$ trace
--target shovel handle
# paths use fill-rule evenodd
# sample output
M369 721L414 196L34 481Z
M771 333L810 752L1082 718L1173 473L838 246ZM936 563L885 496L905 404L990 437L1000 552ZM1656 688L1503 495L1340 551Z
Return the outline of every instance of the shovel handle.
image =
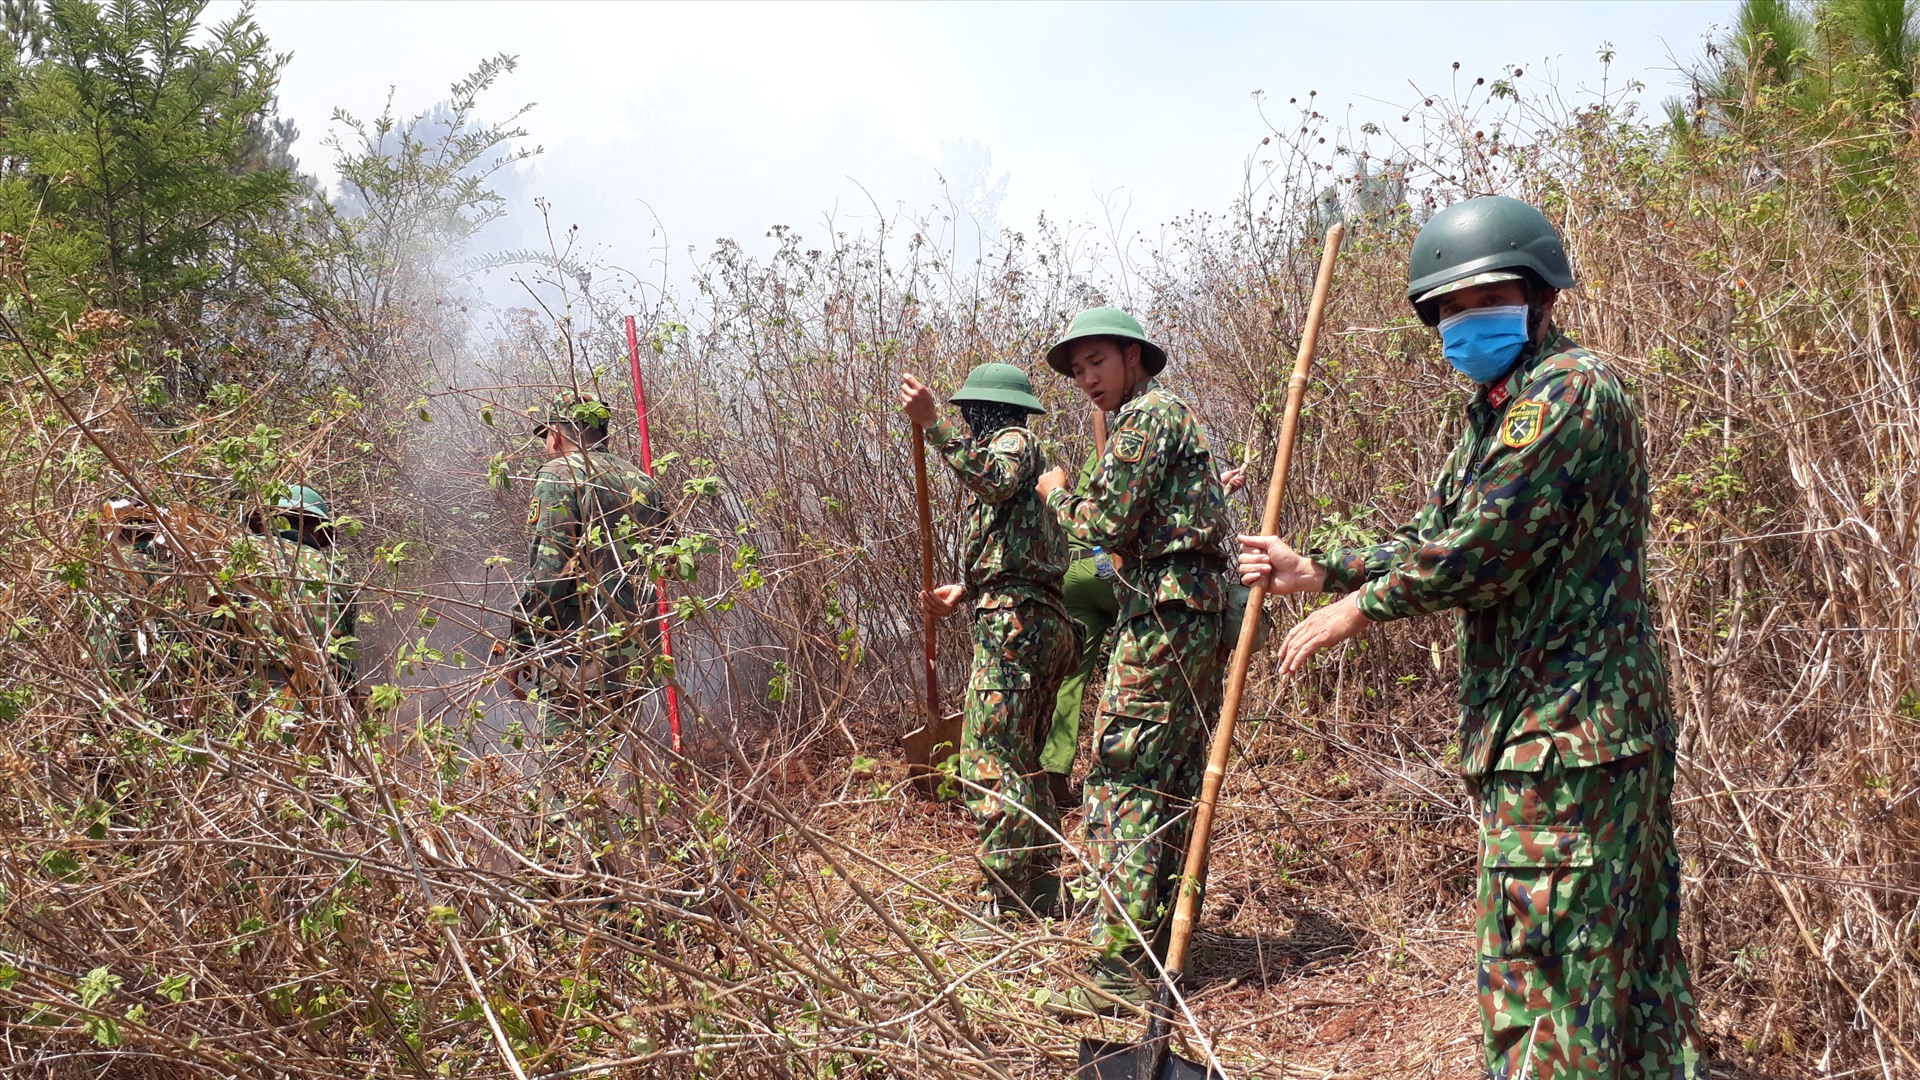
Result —
M912 433L912 452L915 475L915 487L920 549L922 591L930 593L934 587L934 566L930 495L925 446L925 429L915 423ZM923 613L923 650L926 721L931 726L939 724L941 717L936 659L937 655L937 618L930 613Z
M1171 924L1166 966L1171 979L1183 972L1196 914L1199 879L1206 865L1217 802L1227 764L1266 591L1264 580L1251 588L1229 672L1219 720L1215 728L1198 800L1180 888ZM1337 222L1327 231L1310 304L1288 387L1282 424L1258 533L1275 533L1293 451L1304 392L1340 245L1344 237L1345 227Z

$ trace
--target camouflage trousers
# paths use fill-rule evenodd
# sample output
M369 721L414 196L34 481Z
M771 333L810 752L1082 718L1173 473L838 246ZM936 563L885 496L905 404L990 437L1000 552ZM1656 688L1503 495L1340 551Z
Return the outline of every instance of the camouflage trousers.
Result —
M1670 815L1675 756L1671 744L1602 766L1535 773L1497 772L1470 783L1481 819L1476 932L1480 956L1478 983L1488 1077L1498 1080L1693 1080L1707 1075L1694 1018L1694 1003L1679 940L1680 871Z
M965 704L959 774L970 783L963 795L979 830L979 860L990 894L1017 903L1052 869L1056 845L1046 828L1058 829L1058 815L1037 763L1041 743L1060 683L1073 663L1076 638L1065 614L1044 603L1024 601L1013 607L979 610L975 617L973 662Z
M1104 950L1136 945L1119 914L1123 911L1150 941L1174 897L1170 887L1184 860L1190 806L1204 769L1208 730L1219 709L1222 690L1222 617L1219 611L1200 611L1178 604L1164 604L1118 623L1094 739L1092 767L1085 785L1087 846L1094 873L1112 893L1093 929L1093 943Z
M636 627L609 641L609 635L574 631L578 638L569 649L551 650L545 658L530 665L523 687L535 707L538 731L530 734L549 740L564 739L571 734L600 729L611 718L630 716L655 683L654 658L659 655L657 632L648 627Z

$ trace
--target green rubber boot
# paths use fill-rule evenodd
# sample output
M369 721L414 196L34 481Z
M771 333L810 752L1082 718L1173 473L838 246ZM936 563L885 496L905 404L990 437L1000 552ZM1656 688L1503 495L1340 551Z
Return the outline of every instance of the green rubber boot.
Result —
M1127 950L1119 957L1096 956L1089 964L1081 984L1064 991L1052 991L1042 1007L1056 1016L1072 1018L1115 1017L1143 1014L1152 994L1138 962L1145 958L1139 950Z

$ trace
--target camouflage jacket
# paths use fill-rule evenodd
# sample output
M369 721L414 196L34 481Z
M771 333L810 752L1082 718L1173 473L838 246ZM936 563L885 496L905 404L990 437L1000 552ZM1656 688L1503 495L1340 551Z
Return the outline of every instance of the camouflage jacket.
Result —
M353 602L354 586L346 573L344 557L340 552L313 547L285 534L251 536L248 541L257 547L260 559L241 590L251 596L250 611L275 613L267 622L254 621L252 648L264 651L270 677L283 682L291 671L303 669L303 657L313 658L312 649L320 649L342 689L353 685L357 669L356 619ZM283 618L299 619L298 623L284 623Z
M634 464L610 452L593 450L568 454L546 462L536 475L527 521L532 530L529 579L520 597L512 629L512 640L520 646L531 646L537 637L588 629L600 631L649 617L652 592L647 563L657 530L667 517L657 485Z
M1501 383L1481 390L1468 409L1466 430L1423 510L1384 544L1317 554L1329 592L1356 589L1363 614L1381 621L1459 608L1461 771L1471 777L1499 770L1536 771L1590 766L1633 755L1670 736L1670 706L1646 580L1646 536L1650 513L1648 468L1638 416L1614 372L1564 336L1556 336Z
M978 610L1011 607L1024 600L1038 601L1065 611L1060 589L1068 562L1066 539L1055 516L1040 501L1034 488L1046 462L1036 435L1024 427L1006 427L983 443L944 421L937 421L925 434L926 441L940 454L971 495L963 555L964 597Z
M1074 546L1099 546L1121 557L1119 572L1122 619L1134 617L1161 603L1178 602L1202 611L1222 611L1226 596L1227 544L1232 538L1224 495L1205 435L1188 404L1149 378L1118 411L1111 438L1083 498L1062 487L1047 498Z

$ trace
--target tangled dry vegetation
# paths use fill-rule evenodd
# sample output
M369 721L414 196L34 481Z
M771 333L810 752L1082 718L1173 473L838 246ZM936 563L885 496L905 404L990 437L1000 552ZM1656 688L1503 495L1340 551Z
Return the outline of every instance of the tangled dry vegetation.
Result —
M912 703L914 544L905 432L889 401L902 367L949 388L982 359L1026 364L1055 411L1043 432L1070 463L1086 448L1084 412L1036 357L1073 309L1100 298L1133 303L1179 357L1172 376L1229 453L1265 458L1324 215L1337 208L1351 224L1282 529L1315 543L1389 528L1423 499L1467 398L1398 292L1417 209L1465 191L1510 190L1536 198L1564 229L1585 285L1564 300L1565 326L1627 375L1650 430L1658 504L1653 546L1663 640L1684 732L1677 804L1686 875L1686 947L1722 1074L1920 1076L1920 572L1919 151L1899 114L1863 117L1880 151L1866 163L1812 140L1681 140L1610 100L1564 109L1550 95L1488 98L1471 89L1408 113L1412 137L1372 136L1373 174L1337 182L1315 162L1328 123L1308 104L1277 128L1234 214L1189 219L1118 272L1094 273L1067 232L968 239L916 224L818 245L782 230L768 259L723 246L687 298L645 310L647 372L676 513L688 757L660 751L658 702L609 723L610 762L546 761L515 746L520 713L486 666L517 563L525 462L505 416L557 379L622 397L619 328L596 301L577 324L525 315L483 364L407 375L438 418L347 406L272 421L252 397L162 426L117 371L119 340L97 327L44 347L13 339L1 555L0 1054L13 1074L61 1076L1015 1076L1060 1074L1084 1028L1051 1022L1032 1001L1081 957L1073 923L1014 936L971 919L969 834L956 809L907 794L894 745ZM1186 1038L1240 1076L1471 1076L1471 823L1451 768L1451 627L1426 620L1383 628L1289 685L1257 659L1250 720L1228 788ZM216 518L247 470L332 483L338 508L356 517L370 696L361 708L314 690L292 735L264 730L259 705L219 659L245 649L129 584L102 547L91 508L128 486ZM88 639L102 603L134 611L159 644L129 682ZM956 686L965 635L953 629L941 662ZM953 489L942 488L942 544L954 550ZM183 573L219 580L216 558Z

